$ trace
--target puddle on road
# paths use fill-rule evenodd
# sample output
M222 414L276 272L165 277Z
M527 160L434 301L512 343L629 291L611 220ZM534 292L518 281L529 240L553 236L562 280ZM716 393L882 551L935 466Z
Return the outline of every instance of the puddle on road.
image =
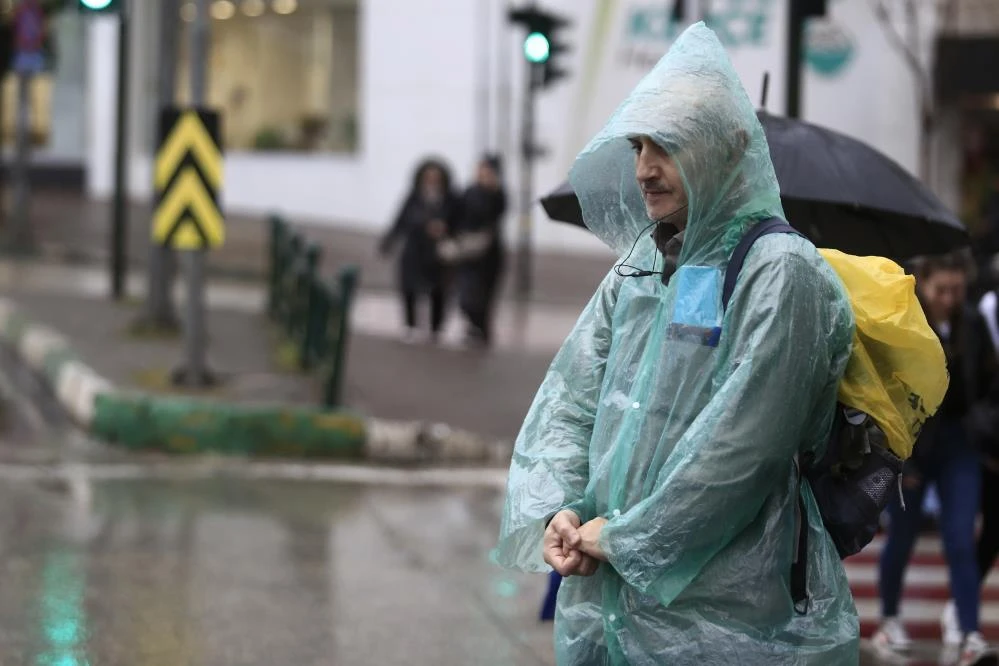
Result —
M0 646L0 663L70 666L152 663L189 664L328 664L415 663L504 665L551 663L550 626L535 622L545 583L544 577L515 575L495 569L486 558L497 532L496 488L455 489L228 480L180 481L138 479L89 483L89 491L41 492L35 484L4 483L0 488L0 572L6 584L0 603L6 638Z

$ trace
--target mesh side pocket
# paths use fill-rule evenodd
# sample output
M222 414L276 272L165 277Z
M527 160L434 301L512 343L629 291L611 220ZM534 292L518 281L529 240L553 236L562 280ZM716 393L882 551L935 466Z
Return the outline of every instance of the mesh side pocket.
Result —
M873 538L877 532L880 515L897 490L897 480L902 468L902 461L885 447L872 443L869 452L864 458L861 465L854 469L841 469L839 474L834 474L829 467L821 467L814 470L807 476L819 508L824 524L834 543L841 558L845 558L860 552Z
M886 461L879 461L885 463L872 465L869 473L858 481L859 488L882 510L886 507L892 496L897 493L897 481L898 471ZM879 457L873 451L871 455L872 460ZM890 452L886 452L890 456L894 457Z

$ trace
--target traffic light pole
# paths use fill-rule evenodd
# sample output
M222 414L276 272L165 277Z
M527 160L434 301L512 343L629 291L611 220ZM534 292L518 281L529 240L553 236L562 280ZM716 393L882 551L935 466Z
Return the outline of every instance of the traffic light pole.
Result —
M566 18L538 8L533 2L525 8L508 10L508 18L511 23L522 27L527 32L523 47L528 66L521 124L521 209L515 280L516 295L525 300L531 293L533 276L532 237L533 233L532 214L534 201L533 190L534 161L540 155L535 139L535 105L537 93L567 75L566 71L558 66L557 57L570 49L560 40L558 33L570 23Z
M533 192L534 162L536 155L535 128L535 107L536 95L541 83L540 79L543 73L541 65L529 64L528 74L523 106L521 128L521 181L520 185L521 203L516 279L515 287L518 298L526 300L531 293L533 273L532 240L533 231L532 216L534 200Z
M130 3L126 0L119 13L117 80L117 99L115 141L115 172L110 261L112 299L120 302L125 296L127 272L127 240L128 224L126 206L127 175L128 107L130 70L129 66L130 14Z

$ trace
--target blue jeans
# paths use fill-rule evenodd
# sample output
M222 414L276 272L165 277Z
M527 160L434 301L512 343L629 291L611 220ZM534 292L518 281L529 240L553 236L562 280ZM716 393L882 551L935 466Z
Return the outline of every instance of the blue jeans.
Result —
M923 500L929 483L935 483L941 504L940 523L942 539L949 572L951 591L956 606L961 632L979 631L979 579L974 532L981 491L981 466L979 454L968 442L962 427L956 422L940 423L939 433L924 470L918 470L921 481L916 487L903 489L903 496L907 510L903 511L896 498L889 506L890 525L887 540L881 555L879 575L883 617L897 617L905 570L921 526Z

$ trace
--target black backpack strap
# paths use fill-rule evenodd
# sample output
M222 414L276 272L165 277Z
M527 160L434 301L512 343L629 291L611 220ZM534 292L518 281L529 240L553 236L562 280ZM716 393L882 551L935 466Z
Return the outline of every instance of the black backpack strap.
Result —
M793 464L795 472L795 494L797 499L795 507L795 525L794 529L795 549L792 561L790 581L790 590L795 611L800 615L807 614L809 602L807 591L807 567L808 535L809 526L807 520L807 515L801 491L805 473L803 468L805 464L797 454L793 460Z
M722 302L723 310L726 309L734 291L738 276L749 252L756 240L765 235L777 233L790 233L805 237L785 221L779 218L770 218L760 222L749 229L742 238L734 250L726 268L725 276L722 293Z
M809 607L807 588L807 575L808 531L807 516L801 489L803 471L796 455L794 462L797 477L796 481L795 528L795 549L792 563L790 581L790 590L795 612L801 615L807 614ZM770 218L760 222L749 229L744 235L734 250L726 268L722 294L722 306L726 310L735 289L736 283L746 258L754 243L762 236L777 233L790 233L805 237L781 218Z

